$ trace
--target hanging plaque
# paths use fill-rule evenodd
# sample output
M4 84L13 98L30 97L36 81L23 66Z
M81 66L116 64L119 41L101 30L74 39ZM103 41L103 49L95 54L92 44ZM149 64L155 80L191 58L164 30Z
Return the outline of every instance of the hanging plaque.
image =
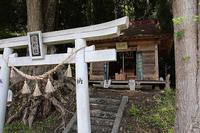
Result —
M38 31L34 32L29 32L28 34L29 42L28 47L29 45L29 54L32 58L33 59L42 59L44 56L44 52L43 54L44 48L44 47L42 43L42 38L41 34L42 35L41 31Z
M128 47L127 42L117 42L116 45L116 49L119 50L124 50L128 49Z

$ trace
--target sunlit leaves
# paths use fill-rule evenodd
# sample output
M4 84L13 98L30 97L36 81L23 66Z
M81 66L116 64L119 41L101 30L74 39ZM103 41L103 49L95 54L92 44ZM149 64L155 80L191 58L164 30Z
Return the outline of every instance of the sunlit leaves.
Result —
M173 18L172 20L175 26L176 25L180 25L184 22L185 18L186 17L176 17L178 18Z

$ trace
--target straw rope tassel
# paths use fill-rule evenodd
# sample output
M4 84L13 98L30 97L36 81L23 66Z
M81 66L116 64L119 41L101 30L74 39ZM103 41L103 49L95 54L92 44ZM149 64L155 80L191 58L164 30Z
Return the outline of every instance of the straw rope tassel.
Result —
M16 74L13 68L11 68L10 77L11 78L15 78L16 76Z
M25 79L23 87L21 91L22 94L30 94L31 92L31 91Z
M46 94L47 93L51 93L55 91L55 90L50 80L51 79L48 79L45 89Z
M68 67L66 72L65 73L66 76L71 78L72 76L72 72L70 63L69 65L68 63Z
M39 88L38 83L37 81L35 87L33 94L34 97L41 96L42 94Z

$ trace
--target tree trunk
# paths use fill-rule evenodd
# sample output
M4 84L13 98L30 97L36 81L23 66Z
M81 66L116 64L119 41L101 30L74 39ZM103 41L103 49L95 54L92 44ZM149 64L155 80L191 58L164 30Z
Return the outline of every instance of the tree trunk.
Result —
M198 37L197 50L198 48L197 55L197 69L198 67L197 72L197 91L196 95L197 93L197 98L198 106L200 106L200 24L198 24L197 35L198 33ZM200 7L198 6L197 5L198 10L198 14L200 17ZM198 0L198 4L200 1L200 0Z
M28 32L35 31L40 31L44 32L51 31L55 30L55 22L57 5L58 1L56 0L27 0L27 18L28 18L27 22L28 28ZM25 72L31 75L36 75L41 74L47 71L53 67L51 66L35 66L27 68L24 67L20 68L26 70ZM51 103L48 99L44 99L42 109L43 107L43 115L47 117L51 109ZM29 127L31 127L34 119L35 119L35 115L38 109L38 107L32 107L36 103L41 99L34 101L31 107L33 108L31 114L29 114ZM53 46L49 46L47 50L47 52L52 54L56 52L55 47Z
M196 24L193 20L193 16L195 16L197 12L197 1L193 0L174 0L173 3L173 10L174 18L181 17L185 17L184 22L179 25L175 25L174 28L175 33L174 35L175 41L175 45L176 75L176 102L177 106L176 123L175 129L176 133L190 133L192 128L192 124L193 116L194 116L197 109L197 99L196 95L197 87L197 29ZM184 35L181 38L177 36L177 32L181 32L179 31L183 31Z
M31 31L35 31L39 30L43 31L43 26L42 11L42 1L40 0L26 0L27 8L27 27L29 32Z
M46 32L50 31L54 31L55 30L55 26L56 22L55 23L56 19L56 15L57 13L56 11L58 10L56 10L58 6L58 0L43 0L43 13L44 23L45 21L44 26L44 31Z

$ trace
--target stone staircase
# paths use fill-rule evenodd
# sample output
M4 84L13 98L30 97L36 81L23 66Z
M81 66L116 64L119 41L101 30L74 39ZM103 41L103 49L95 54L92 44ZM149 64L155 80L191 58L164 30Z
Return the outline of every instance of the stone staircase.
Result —
M128 101L128 97L127 96L123 96L122 99L118 99L100 98L90 98L90 107L91 123L92 133L118 133L119 128L121 119L122 117L125 106ZM77 120L76 114L75 114L70 121L63 132L64 133L77 133L77 129L76 118Z

